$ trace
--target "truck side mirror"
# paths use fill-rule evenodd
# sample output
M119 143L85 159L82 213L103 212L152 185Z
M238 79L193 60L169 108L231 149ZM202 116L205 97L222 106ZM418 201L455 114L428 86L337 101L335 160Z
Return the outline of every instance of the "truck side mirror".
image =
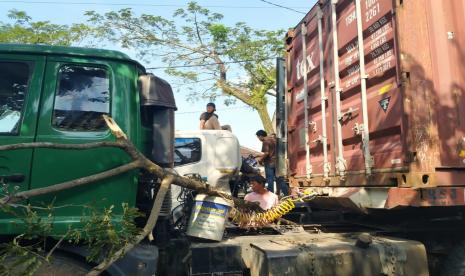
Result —
M152 138L151 156L150 157L154 162L163 167L173 167L174 157L173 159L174 127L174 111L177 110L172 89L168 82L151 74L139 76L140 105L143 115L151 126Z

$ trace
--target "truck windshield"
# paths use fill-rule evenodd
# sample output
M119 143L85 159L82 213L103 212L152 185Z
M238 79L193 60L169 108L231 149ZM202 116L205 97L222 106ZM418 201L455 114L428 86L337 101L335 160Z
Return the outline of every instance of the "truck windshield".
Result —
M200 161L201 157L201 142L199 138L175 138L174 153L174 165L177 166L193 163Z
M0 61L0 134L17 134L19 130L21 115L22 117L24 103L30 76L30 66L27 62L22 62Z

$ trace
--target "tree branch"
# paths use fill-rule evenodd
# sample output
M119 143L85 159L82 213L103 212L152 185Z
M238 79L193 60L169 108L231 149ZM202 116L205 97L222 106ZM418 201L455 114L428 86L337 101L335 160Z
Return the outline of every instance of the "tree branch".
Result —
M227 82L222 80L220 80L216 82L218 86L225 94L233 96L237 98L246 104L250 106L255 107L249 94L235 87L234 87Z
M204 44L201 37L198 24L197 20L197 16L195 12L194 15L194 22L196 29L196 33L199 41L202 47L204 47Z
M6 196L0 199L0 204L14 203L20 200L27 199L33 197L51 193L55 193L61 191L91 183L108 178L142 167L142 163L137 160L132 162L107 171L88 176L54 185L30 190L21 192L8 196Z
M60 144L56 146L50 143L38 143L9 145L0 147L0 151L39 147L67 149L85 149L94 148L98 145L111 146L121 148L133 158L133 162L100 173L50 186L17 193L13 195L4 197L0 199L0 204L6 204L36 196L52 193L80 186L101 180L127 172L136 169L144 169L156 177L163 179L161 184L160 191L158 192L148 220L142 232L137 236L135 241L125 246L112 256L93 269L88 275L97 275L106 269L115 261L151 233L155 225L159 215L163 199L170 184L174 184L179 186L197 191L197 192L220 197L233 202L235 207L239 209L247 209L253 211L263 211L257 204L243 201L228 194L211 189L210 186L205 183L177 175L157 165L140 153L134 145L128 140L125 135L113 119L104 115L104 119L112 133L118 138L118 142L105 142L88 144L68 145L64 145Z
M13 150L27 149L36 148L46 148L63 149L84 150L97 148L104 147L113 147L125 149L125 144L120 142L112 142L106 141L104 142L99 142L83 144L59 144L47 142L20 143L17 144L5 145L0 146L0 151Z

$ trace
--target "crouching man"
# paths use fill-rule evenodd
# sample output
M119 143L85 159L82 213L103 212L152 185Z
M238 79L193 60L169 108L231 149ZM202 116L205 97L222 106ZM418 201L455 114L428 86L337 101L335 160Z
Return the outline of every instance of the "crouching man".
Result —
M263 210L267 210L279 204L279 200L277 195L269 191L265 187L266 179L260 175L256 175L249 178L249 182L252 188L252 192L246 195L243 199L246 201L259 203L259 205Z

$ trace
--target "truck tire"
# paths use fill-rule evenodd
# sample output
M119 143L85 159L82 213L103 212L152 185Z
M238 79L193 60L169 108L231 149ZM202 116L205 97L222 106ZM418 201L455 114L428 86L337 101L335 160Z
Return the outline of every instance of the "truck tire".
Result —
M443 276L465 276L465 241L463 241L456 246L455 246L449 255L447 256L442 265L442 269L441 274Z
M44 264L32 275L37 276L65 276L74 275L78 276L85 275L91 270L91 267L85 263L68 255L58 253L52 255L52 259L50 263Z

